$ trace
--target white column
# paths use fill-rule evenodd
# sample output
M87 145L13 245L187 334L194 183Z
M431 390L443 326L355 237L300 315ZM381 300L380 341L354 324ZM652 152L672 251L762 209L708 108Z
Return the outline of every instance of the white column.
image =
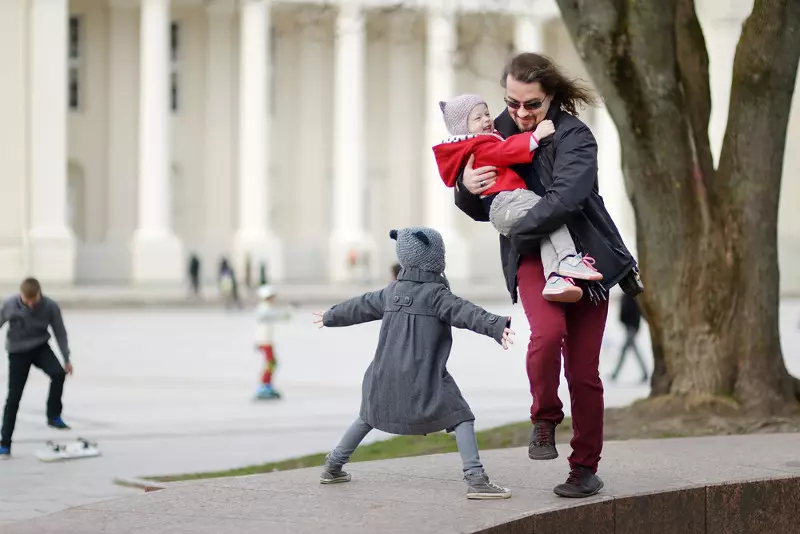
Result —
M30 161L29 101L31 93L28 75L31 67L28 49L30 41L30 6L26 3L15 2L7 3L0 2L0 55L4 70L4 81L0 89L0 154L3 170L0 179L0 256L0 286L15 287L28 273L28 242L29 222L27 197L30 181L28 162Z
M457 45L457 30L455 13L449 10L429 8L427 14L426 71L426 88L425 109L426 133L423 150L423 160L426 166L424 176L425 180L426 200L425 216L426 224L440 232L445 242L447 258L447 275L452 280L465 280L469 274L469 265L466 241L458 234L455 224L456 216L463 217L454 203L453 190L445 186L439 174L433 153L432 147L448 137L438 102L449 99L456 95L453 60Z
M171 162L168 91L170 0L142 0L140 26L140 72L138 225L133 237L133 282L138 283L179 283L184 279L185 263L183 245L171 229Z
M266 262L269 281L281 281L284 276L284 262L281 244L271 228L271 197L269 189L270 133L271 120L269 106L270 101L271 55L270 51L271 7L269 0L247 0L241 4L240 23L239 150L239 217L237 233L235 239L236 261L243 280L245 258L250 256L253 272L258 274L258 264Z
M29 271L43 281L70 284L75 280L75 239L67 223L67 82L67 34L68 0L34 0L31 5L30 108L30 183L27 202L30 207L29 254Z
M335 50L333 192L332 197L333 227L330 239L329 260L329 275L332 281L352 281L356 279L369 277L370 264L375 261L375 247L365 228L365 211L366 207L365 100L366 43L364 14L360 6L349 3L342 3L336 20ZM352 254L356 254L360 262L367 262L351 267L350 260Z
M514 17L514 44L516 52L533 52L541 54L545 53L544 36L544 28L561 15L555 0L518 0L513 7L516 13Z
M389 148L387 156L388 177L384 194L404 201L390 203L384 221L394 227L408 226L421 220L424 206L411 200L419 197L422 184L428 181L422 178L423 165L419 155L419 120L407 110L422 109L424 95L415 90L423 73L418 59L424 49L424 44L413 38L418 16L416 11L404 10L391 14L389 34L388 73L388 99L393 104L385 109L391 128L386 131ZM388 255L387 263L396 262L395 246L391 240L379 241L379 248Z
M236 149L235 138L236 111L237 65L233 60L238 56L234 31L237 13L235 0L216 0L207 5L207 29L205 75L205 117L204 176L204 240L208 246L204 251L214 255L215 261L220 255L229 253L230 241L236 228L235 215L238 211L234 206Z
M514 18L514 41L515 49L516 53L527 52L543 53L543 22L534 15L526 14L524 15L519 15Z
M600 193L608 211L619 230L627 247L636 256L636 232L634 211L627 192L621 162L621 148L618 130L606 107L595 109L594 118L595 127L593 132L598 143L598 177Z

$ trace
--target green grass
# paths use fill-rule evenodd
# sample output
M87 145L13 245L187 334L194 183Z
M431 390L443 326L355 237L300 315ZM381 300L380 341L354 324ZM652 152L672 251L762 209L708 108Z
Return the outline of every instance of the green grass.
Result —
M441 432L424 436L400 436L361 447L356 450L351 461L358 462L453 452L457 452L454 435ZM280 461L248 466L229 470L164 476L144 477L150 480L161 482L171 482L258 474L295 469L322 466L326 452ZM526 446L530 437L531 425L529 421L523 421L477 432L477 440L481 450ZM568 417L560 428L571 428L571 422Z

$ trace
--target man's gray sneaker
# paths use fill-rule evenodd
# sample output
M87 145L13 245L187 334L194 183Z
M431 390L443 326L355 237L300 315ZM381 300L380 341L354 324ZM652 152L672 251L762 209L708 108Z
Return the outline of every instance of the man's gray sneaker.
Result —
M468 474L464 477L468 487L467 494L467 499L503 499L510 498L512 494L511 490L500 486L490 481L487 473L481 473L472 475Z
M351 480L351 475L348 473L342 470L342 466L339 466L331 464L329 457L326 457L326 461L323 467L323 471L320 476L320 484L332 484L348 482Z
M551 460L558 457L558 453L555 444L555 424L548 421L536 421L534 424L529 444L529 458L535 460Z

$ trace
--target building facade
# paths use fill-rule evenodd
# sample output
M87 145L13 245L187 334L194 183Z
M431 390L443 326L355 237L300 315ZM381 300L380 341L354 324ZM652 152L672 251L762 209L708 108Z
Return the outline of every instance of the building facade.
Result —
M515 50L539 51L553 57L575 76L589 79L567 34L554 0L459 0L443 1L329 0L324 3L257 0L8 0L0 3L0 60L7 70L0 95L0 283L14 283L28 273L57 284L168 284L183 281L190 252L201 257L206 278L212 278L221 256L231 258L236 266L265 264L270 279L291 282L345 281L357 275L385 278L395 253L387 230L413 224L431 225L443 232L448 249L450 278L478 280L499 277L496 232L488 225L475 224L457 210L436 172L430 147L446 135L437 102L462 91L484 94L495 114L503 108L499 78L505 58ZM724 129L733 55L742 21L750 11L752 0L707 0L698 3L711 58L714 106L710 134L718 153ZM800 214L787 208L800 202L800 113L795 104L789 130L786 162L780 218L780 248L784 289L800 291L800 274L789 271L800 259ZM634 218L621 179L618 133L602 107L581 114L594 131L600 147L601 191L627 242L635 244Z

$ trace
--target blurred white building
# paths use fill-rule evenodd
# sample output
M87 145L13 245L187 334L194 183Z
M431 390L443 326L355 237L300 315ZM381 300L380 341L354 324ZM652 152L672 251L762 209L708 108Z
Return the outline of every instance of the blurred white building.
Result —
M213 277L220 256L267 263L271 279L302 282L347 279L351 252L366 254L373 276L385 278L395 255L387 230L413 224L435 225L446 237L451 278L482 280L500 277L496 234L488 224L475 224L453 206L452 195L437 177L430 147L445 135L437 101L467 90L486 95L495 114L503 108L499 77L505 60L513 50L539 51L555 58L572 74L588 79L552 0L459 0L443 1L331 0L317 4L288 0L3 0L0 4L0 62L5 68L0 94L0 283L15 283L29 272L50 283L149 284L184 280L189 252L201 256L206 277ZM710 131L717 152L724 130L734 47L753 0L706 0L698 3L711 57L715 107ZM800 290L800 270L788 268L800 262L800 213L790 207L800 205L800 112L795 104L789 130L780 220L780 247L784 290ZM614 125L602 108L584 113L600 144L601 190L629 245L634 246L634 221L619 169L619 144Z

